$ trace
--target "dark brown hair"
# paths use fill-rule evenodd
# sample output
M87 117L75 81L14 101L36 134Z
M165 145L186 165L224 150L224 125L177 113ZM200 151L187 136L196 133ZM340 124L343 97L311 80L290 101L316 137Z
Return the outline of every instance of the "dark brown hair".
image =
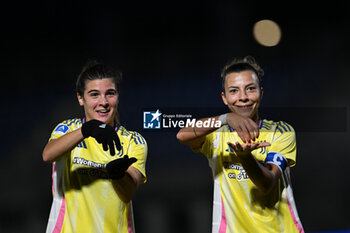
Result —
M122 74L120 71L116 70L109 66L102 63L100 63L96 61L89 61L83 68L77 79L76 84L76 90L79 95L83 96L84 94L85 89L87 81L91 81L92 80L109 78L112 79L116 87L117 92L119 95L120 91L120 83L122 78Z
M227 75L234 72L239 72L247 70L251 70L251 71L255 72L258 78L259 84L259 86L261 81L264 74L264 73L263 69L259 66L255 59L251 56L246 56L243 58L236 58L227 63L222 70L221 74L222 80L222 88L224 92L224 90L225 80Z

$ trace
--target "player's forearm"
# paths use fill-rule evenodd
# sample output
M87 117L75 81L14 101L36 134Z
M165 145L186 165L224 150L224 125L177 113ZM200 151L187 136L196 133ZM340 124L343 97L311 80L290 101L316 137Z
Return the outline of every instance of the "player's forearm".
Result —
M204 141L204 137L208 134L209 134L219 128L216 124L208 124L210 125L205 127L203 123L209 120L212 121L218 121L219 117L220 116L214 116L216 117L205 118L197 120L196 123L193 127L185 127L180 130L179 131L176 136L178 140L182 143L187 145L191 145L193 143L192 142L203 139ZM200 125L204 127L198 127L196 127ZM199 122L201 123L197 123L197 122Z
M53 162L58 160L66 153L70 151L74 148L83 140L83 136L80 129L75 130L75 131L68 133L57 139L54 139L49 142L48 143L45 147L42 154L43 161L48 162Z
M240 160L243 166L249 177L252 181L257 187L258 189L264 193L266 193L270 192L275 185L278 179L277 175L269 169L261 164L256 160L252 154L250 154L243 157L240 157Z
M138 187L139 183L139 181L138 180L133 178L130 174L126 172L124 176L120 179L116 180L112 180L114 188L118 195L121 200L126 203L130 202L134 196Z

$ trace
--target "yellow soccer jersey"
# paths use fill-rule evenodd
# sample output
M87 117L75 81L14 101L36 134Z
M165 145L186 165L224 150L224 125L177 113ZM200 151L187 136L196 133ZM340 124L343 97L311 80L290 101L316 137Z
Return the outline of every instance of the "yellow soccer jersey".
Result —
M227 142L237 143L237 141L242 142L237 133L226 125L206 136L206 140L199 150L209 159L209 164L212 170L214 179L213 218L212 233L266 233L283 232L287 233L300 232L304 232L296 209L292 191L290 184L289 171L289 167L295 165L296 159L296 148L295 133L292 127L288 124L284 122L276 122L265 120L259 120L260 135L257 141L262 142L269 142L271 146L257 149L252 152L253 156L261 163L272 162L267 158L272 154L278 154L284 160L287 167L282 174L282 177L274 190L265 195L261 193L249 178L243 167L238 161L235 152L227 144Z
M129 233L134 232L134 228L132 206L132 202L126 203L122 202L114 189L111 181L107 176L107 172L105 167L108 162L126 155L137 158L137 161L131 165L140 171L146 180L145 166L147 154L147 145L145 140L139 133L126 130L123 126L118 126L116 130L122 146L122 148L115 156L111 156L108 151L104 151L101 145L93 137L86 138L69 153L63 156L60 160L53 163L53 170L52 174L53 184L53 200L46 232L50 233L54 232L71 233L116 233L114 232ZM82 120L77 118L71 120L67 120L57 125L51 135L50 140L58 138L67 133L74 131L82 126Z

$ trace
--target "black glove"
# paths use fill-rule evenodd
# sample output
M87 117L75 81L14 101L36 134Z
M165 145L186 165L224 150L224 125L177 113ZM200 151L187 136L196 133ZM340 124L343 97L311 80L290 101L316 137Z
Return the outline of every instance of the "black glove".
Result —
M125 175L125 171L127 170L130 165L137 161L137 159L133 157L129 158L128 155L126 155L122 158L118 159L112 161L107 164L106 168L109 178L114 179L120 179Z
M106 152L109 148L110 149L110 153L112 156L115 155L115 151L114 144L114 142L117 149L117 150L121 150L121 146L119 138L113 127L100 121L93 119L83 124L81 130L84 138L86 138L90 136L94 137L98 143L102 144L103 148Z

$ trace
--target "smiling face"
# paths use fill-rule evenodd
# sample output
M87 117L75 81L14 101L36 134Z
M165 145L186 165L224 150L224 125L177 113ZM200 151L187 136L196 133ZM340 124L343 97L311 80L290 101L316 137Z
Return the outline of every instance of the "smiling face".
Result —
M257 121L258 119L258 110L263 93L263 89L260 87L259 82L257 75L253 71L249 70L238 72L233 72L226 75L224 86L224 92L221 93L222 99L225 104L233 112L245 117L251 118L252 120Z
M87 121L94 119L104 122L112 126L116 117L119 97L115 84L112 79L108 78L99 79L91 80L86 81L83 97L78 92L77 96L80 105L84 107L85 112L86 120Z

